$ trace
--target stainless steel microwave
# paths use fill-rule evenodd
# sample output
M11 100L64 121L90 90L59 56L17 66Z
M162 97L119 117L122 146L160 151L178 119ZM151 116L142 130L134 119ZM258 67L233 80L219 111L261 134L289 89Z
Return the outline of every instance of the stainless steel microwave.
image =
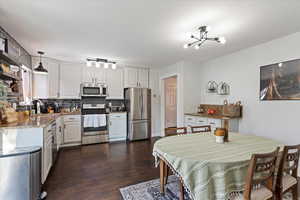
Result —
M82 83L80 87L81 95L82 96L93 96L106 97L108 92L106 84L101 83L87 82L86 83Z

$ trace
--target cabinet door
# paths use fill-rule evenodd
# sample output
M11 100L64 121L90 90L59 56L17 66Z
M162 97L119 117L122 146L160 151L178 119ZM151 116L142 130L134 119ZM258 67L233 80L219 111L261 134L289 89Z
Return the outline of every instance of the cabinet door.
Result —
M144 88L148 88L148 78L149 70L147 69L139 69L138 80L139 87Z
M96 68L95 66L89 67L83 66L82 69L82 82L92 82L96 81L97 82L106 83L107 78L106 76L106 72L107 70L100 67L101 68Z
M95 80L96 82L105 83L107 82L107 70L109 69L105 69L101 67L99 68L97 68L95 66Z
M43 155L43 182L42 180L43 184L45 182L51 168L52 164L52 136L50 136L50 138L49 136L45 142L44 140Z
M127 120L126 113L121 113L123 114L111 114L109 117L109 138L111 141L114 140L121 140L126 139L127 133Z
M64 137L64 143L72 143L81 142L81 127L80 122L65 122Z
M60 97L63 98L79 98L80 96L80 85L82 78L81 74L83 65L71 63L62 63L60 67Z
M212 130L212 132L214 132L216 128L221 128L222 126L222 124L221 119L214 119L208 118L208 125L210 125Z
M59 96L59 64L52 61L48 61L46 67L47 65L48 75L48 83L49 87L48 90L48 94L49 98L58 98Z
M45 99L48 98L48 76L44 74L39 74L33 73L33 98L41 98Z
M55 98L59 97L59 63L52 59L46 58L42 60L44 68L48 70L48 74L46 75L39 74L33 73L33 94L34 98ZM38 57L34 57L32 59L32 63L34 69L37 65L38 65L40 61Z
M127 87L138 87L138 69L134 68L125 68L124 71L124 85L125 89Z
M48 98L48 75L44 74L41 74L33 73L33 98ZM39 58L37 57L32 57L32 64L33 68L36 68L38 66L39 62Z
M111 69L107 69L107 83L106 81L108 88L108 97L106 98L113 99L123 99L124 97L123 75L123 69L118 68L115 70Z

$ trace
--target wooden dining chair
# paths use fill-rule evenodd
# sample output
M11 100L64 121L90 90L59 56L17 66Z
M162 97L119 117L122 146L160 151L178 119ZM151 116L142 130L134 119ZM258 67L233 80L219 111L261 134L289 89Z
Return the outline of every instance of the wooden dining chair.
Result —
M209 125L206 125L202 126L191 126L191 132L194 133L198 133L211 132L211 126Z
M230 199L238 200L236 199L251 200L273 200L275 197L274 189L275 191L275 172L278 155L279 147L276 150L270 153L260 154L254 154L252 155L246 178L245 186L244 187L243 198L237 197Z
M165 136L172 136L176 135L187 134L187 128L185 127L173 127L169 128L165 128Z
M298 182L297 177L298 165L300 150L300 145L295 145L293 146L285 146L283 150L278 169L278 175L276 187L276 194L277 200L282 200L284 194L290 191L292 192L293 200L298 200Z

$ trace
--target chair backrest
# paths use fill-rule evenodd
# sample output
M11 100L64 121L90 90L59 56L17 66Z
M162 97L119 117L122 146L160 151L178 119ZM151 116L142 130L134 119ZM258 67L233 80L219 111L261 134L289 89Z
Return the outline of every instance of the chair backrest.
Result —
M165 128L165 136L171 136L183 134L187 134L187 128L185 127L180 127L174 128L176 127L172 128L174 127L170 128Z
M207 132L211 132L211 126L210 125L206 125L204 126L191 126L191 132L194 133L200 133Z
M278 170L278 176L277 187L281 188L282 186L282 177L287 174L292 176L296 178L297 179L298 164L300 153L300 145L294 145L292 146L284 146L284 147L279 165Z
M251 158L250 163L247 174L246 179L244 194L244 200L251 200L251 192L254 188L259 187L263 185L273 192L273 196L274 195L275 187L275 172L277 160L278 156L279 148L276 148L276 150L270 153L260 154L253 154Z

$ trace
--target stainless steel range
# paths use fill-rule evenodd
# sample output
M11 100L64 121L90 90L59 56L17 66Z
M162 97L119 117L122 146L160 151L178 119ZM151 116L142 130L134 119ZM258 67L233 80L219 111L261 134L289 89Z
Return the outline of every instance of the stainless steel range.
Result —
M81 109L82 121L82 144L94 144L99 143L108 142L108 131L107 127L106 106L106 97L104 96L83 96L81 97L82 103Z

